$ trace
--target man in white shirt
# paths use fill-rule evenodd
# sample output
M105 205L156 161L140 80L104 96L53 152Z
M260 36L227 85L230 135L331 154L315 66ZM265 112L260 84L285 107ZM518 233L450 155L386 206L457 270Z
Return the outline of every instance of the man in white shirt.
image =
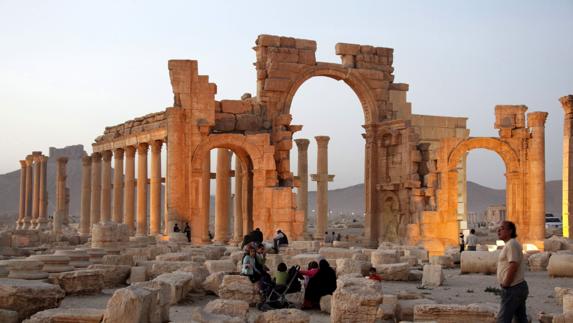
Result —
M524 279L524 272L525 266L523 262L523 254L522 247L516 239L517 236L515 223L508 221L504 221L498 229L498 238L504 241L505 245L498 258L497 269L497 279L502 289L501 302L501 306L497 318L497 323L511 323L514 317L517 323L527 323L526 306L526 300L528 296L528 287L527 283Z
M478 238L477 237L475 234L475 230L471 228L470 233L466 238L467 251L476 251L477 247Z

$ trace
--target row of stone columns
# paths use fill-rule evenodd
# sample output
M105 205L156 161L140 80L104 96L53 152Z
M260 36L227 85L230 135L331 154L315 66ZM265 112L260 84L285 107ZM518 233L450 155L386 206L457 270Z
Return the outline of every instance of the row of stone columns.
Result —
M80 235L89 236L92 224L110 222L127 224L129 231L137 236L157 235L161 233L161 184L163 179L161 175L161 149L163 144L163 140L155 140L150 143L140 143L135 146L130 146L99 152L95 152L89 157L84 157L82 161L82 189L80 219ZM147 210L147 202L148 178L147 167L149 146L151 146L151 178L149 178L150 202L150 227L148 233ZM137 152L138 171L137 181L135 175L135 156ZM113 156L114 162L113 185L111 173L111 160Z
M48 225L47 212L47 167L48 157L44 156L41 152L35 151L24 160L20 161L21 168L20 173L19 210L19 214L17 222L17 229L31 229L42 230L47 229Z

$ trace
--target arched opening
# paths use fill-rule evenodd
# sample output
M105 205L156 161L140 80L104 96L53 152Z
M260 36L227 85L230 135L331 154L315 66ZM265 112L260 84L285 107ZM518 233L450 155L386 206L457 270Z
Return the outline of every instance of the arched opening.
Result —
M461 218L467 220L467 230L475 229L480 236L480 240L486 243L494 243L497 238L495 231L496 226L502 221L506 219L506 189L505 166L500 156L494 152L484 149L474 149L464 156L462 163L465 161L466 166L465 168L467 181L465 187L465 192L463 186L458 185L459 196L467 201L465 209L458 209L458 214L466 216Z
M357 223L364 223L365 206L364 201L364 140L361 135L364 131L363 126L365 118L361 102L353 88L337 82L331 77L313 77L305 80L297 90L289 110L293 117L292 124L303 125L303 129L295 134L293 139L305 138L309 140L308 151L308 189L309 193L307 215L307 232L322 237L325 232L316 232L316 218L317 214L316 199L317 182L310 179L310 174L317 174L317 142L314 136L329 136L328 149L328 174L334 175L333 181L328 183L329 192L327 214L327 226L323 229L331 234L334 230L336 236L339 232L344 240L345 236L354 237L364 234ZM294 145L290 155L291 169L295 176L299 176L298 147ZM357 229L347 229L353 226ZM300 188L296 193L300 195Z

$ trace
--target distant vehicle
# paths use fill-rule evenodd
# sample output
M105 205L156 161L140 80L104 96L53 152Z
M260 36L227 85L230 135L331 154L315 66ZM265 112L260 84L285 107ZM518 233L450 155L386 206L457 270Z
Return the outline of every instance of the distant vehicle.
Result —
M562 229L562 220L556 217L546 217L545 222L545 228L548 229Z

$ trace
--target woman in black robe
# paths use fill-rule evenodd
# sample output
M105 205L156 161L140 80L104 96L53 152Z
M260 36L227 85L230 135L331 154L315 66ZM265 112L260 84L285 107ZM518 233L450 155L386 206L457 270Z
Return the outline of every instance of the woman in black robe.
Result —
M331 268L327 260L323 259L319 263L319 270L309 281L305 291L304 302L302 308L305 309L316 308L320 306L320 299L322 296L332 294L336 289L336 273L333 268Z

